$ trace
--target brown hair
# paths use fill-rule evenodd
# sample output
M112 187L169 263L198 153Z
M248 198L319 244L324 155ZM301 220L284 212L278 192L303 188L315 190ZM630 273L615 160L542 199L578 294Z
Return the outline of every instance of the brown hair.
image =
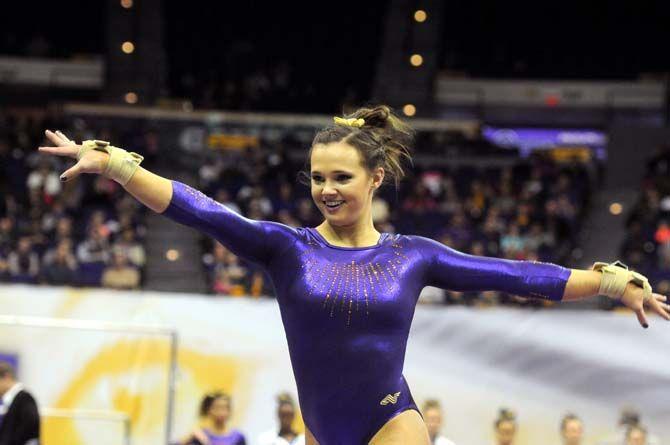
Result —
M424 412L428 410L429 409L436 409L440 410L441 408L440 402L436 399L427 399L424 403L422 407L422 411Z
M293 409L295 406L295 404L292 396L287 392L283 392L277 395L277 399L278 407L280 407L284 405L290 405Z
M8 376L12 379L16 379L16 374L14 369L9 363L2 361L0 361L0 378L3 378Z
M392 178L397 189L400 181L405 175L402 165L403 159L412 161L410 151L414 138L414 131L392 112L391 108L385 105L368 107L363 107L350 114L343 116L348 119L364 119L364 124L360 127L334 123L319 131L314 138L307 158L305 171L300 172L300 181L305 185L310 185L310 163L312 151L315 145L342 142L346 143L358 150L363 160L364 167L371 172L381 166L385 172L384 183Z
M507 408L500 408L499 411L498 418L495 420L494 425L496 429L500 426L500 424L506 421L510 421L516 426L516 416L514 412Z
M560 431L565 431L565 430L569 421L577 421L582 422L581 420L576 414L572 413L568 413L563 416L560 426Z
M211 407L217 399L221 398L227 402L230 409L232 409L232 404L231 399L229 395L223 392L219 391L214 391L216 392L209 393L204 396L201 402L199 412L201 418L207 416Z

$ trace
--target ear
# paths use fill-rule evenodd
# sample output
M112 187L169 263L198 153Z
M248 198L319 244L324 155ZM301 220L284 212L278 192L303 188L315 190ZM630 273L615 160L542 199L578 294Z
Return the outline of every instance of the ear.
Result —
M382 185L385 173L384 169L382 167L378 167L373 171L372 176L372 188L377 189Z

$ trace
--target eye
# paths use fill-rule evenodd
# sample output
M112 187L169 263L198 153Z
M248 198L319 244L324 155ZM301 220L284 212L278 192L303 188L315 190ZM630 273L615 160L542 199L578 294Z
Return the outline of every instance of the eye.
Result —
M321 182L323 180L322 177L318 176L319 175L315 175L311 177L314 182Z
M338 181L342 181L343 182L348 180L351 179L351 175L347 175L343 174L342 175L338 175L338 178L337 176Z

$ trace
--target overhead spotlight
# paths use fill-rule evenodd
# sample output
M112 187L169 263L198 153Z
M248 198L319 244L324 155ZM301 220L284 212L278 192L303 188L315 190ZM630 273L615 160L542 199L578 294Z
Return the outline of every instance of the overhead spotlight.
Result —
M412 66L417 67L421 66L423 63L423 57L419 54L412 54L410 58L410 62Z
M130 54L134 52L135 48L134 44L133 43L129 41L126 41L122 43L121 47L122 51L126 54Z
M128 9L132 8L133 4L133 0L121 0L120 3L123 8Z
M416 107L412 104L407 104L403 106L403 112L406 116L411 117L415 115L416 113Z
M124 98L126 103L130 104L134 104L137 103L138 99L138 97L136 93L134 92L129 92L125 94Z
M621 204L617 202L610 203L609 210L612 215L620 215L622 212L623 208Z
M417 22L422 23L426 21L427 17L427 13L423 10L416 10L414 14L414 20Z

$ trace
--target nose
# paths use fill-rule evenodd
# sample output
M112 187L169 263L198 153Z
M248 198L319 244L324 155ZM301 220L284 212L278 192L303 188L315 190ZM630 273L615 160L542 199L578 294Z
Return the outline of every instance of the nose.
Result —
M327 196L335 196L338 194L337 190L330 181L326 181L324 186L322 190L322 195Z

